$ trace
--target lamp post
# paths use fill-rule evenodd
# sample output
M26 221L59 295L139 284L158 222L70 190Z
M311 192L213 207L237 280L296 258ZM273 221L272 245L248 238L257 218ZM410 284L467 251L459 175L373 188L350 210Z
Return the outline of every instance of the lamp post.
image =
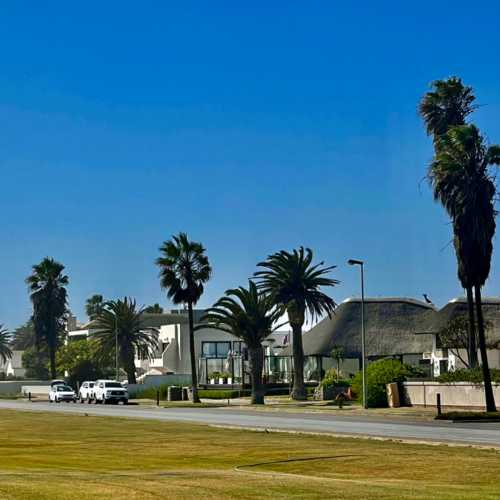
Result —
M356 265L360 266L361 286L361 337L362 371L362 380L363 402L363 406L365 409L368 408L367 394L366 375L366 363L365 340L365 331L364 310L365 306L364 295L364 262L360 260L353 259L349 259L348 264L352 266Z
M115 311L115 373L116 379L118 382L119 378L118 355L118 321L117 316Z

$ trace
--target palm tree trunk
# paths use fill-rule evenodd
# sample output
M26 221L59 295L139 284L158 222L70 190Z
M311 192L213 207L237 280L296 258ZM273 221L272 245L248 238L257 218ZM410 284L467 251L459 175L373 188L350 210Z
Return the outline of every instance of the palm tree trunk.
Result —
M468 354L469 368L476 368L478 365L477 347L476 340L476 333L475 322L474 305L473 292L472 287L467 287L466 289L468 309L469 323Z
M201 403L198 395L198 388L197 373L195 352L194 335L194 328L193 309L192 302L188 302L189 331L189 341L191 364L192 386L191 388L192 400L193 403Z
M483 315L482 310L481 287L476 284L475 289L476 310L478 327L478 333L479 347L481 355L484 384L486 407L486 411L491 412L497 411L496 410L495 402L492 387L487 355Z
M49 352L50 366L51 379L56 379L57 375L56 368L56 362L55 358L56 356L55 351L56 351L55 347L56 346L51 343L49 343L48 348Z
M293 371L293 387L291 397L295 400L306 400L307 398L304 382L304 357L302 339L302 325L292 324L293 344L293 358L294 362Z
M251 397L251 404L264 404L264 399L265 389L262 381L262 377L264 360L264 352L263 347L261 345L253 347L249 347L250 370L252 390Z

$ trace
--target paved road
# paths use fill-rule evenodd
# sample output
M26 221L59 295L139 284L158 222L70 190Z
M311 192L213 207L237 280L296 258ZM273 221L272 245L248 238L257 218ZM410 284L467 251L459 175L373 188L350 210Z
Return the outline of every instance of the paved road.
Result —
M72 404L51 404L43 402L32 402L0 400L0 409L8 409L83 414L151 419L166 421L180 421L205 424L234 426L246 428L262 428L368 436L413 440L489 445L500 447L500 423L465 423L455 424L448 422L436 422L398 421L380 418L329 415L309 413L261 412L251 410L224 408L161 408L138 406L104 406Z

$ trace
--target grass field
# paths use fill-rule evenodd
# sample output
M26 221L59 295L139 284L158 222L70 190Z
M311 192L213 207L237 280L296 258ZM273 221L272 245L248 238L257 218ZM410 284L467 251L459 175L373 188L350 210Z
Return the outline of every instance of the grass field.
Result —
M393 442L280 433L270 433L220 429L197 425L179 424L142 420L20 412L1 410L0 415L0 499L65 499L110 498L117 499L270 497L275 498L473 498L484 499L500 497L500 455L498 451L459 447L402 444Z

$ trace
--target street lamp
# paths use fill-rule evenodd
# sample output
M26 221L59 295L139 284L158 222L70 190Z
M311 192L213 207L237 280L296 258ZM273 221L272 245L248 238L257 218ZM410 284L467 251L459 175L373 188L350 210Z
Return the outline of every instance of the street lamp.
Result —
M365 306L364 295L364 262L360 260L353 259L349 259L348 264L352 266L356 265L360 266L361 284L361 334L362 368L362 380L363 402L363 406L365 409L368 408L367 396L366 375L366 368L365 337L365 331L364 310Z
M117 382L119 380L119 376L118 349L118 319L115 311L115 372Z

